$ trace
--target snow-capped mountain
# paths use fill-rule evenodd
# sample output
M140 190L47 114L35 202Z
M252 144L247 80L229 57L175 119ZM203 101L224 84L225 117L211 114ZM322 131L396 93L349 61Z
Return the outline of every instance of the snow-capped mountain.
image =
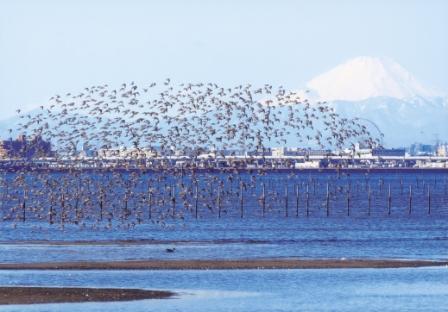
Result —
M448 141L448 99L440 92L425 86L400 65L388 58L362 57L357 57L342 64L329 71L318 76L307 83L308 97L313 100L327 101L334 107L337 112L349 117L358 117L366 120L368 124L375 124L384 134L384 146L407 146L417 141L431 143L437 138L444 141Z
M315 91L320 97L329 101L341 100L346 101L358 101L376 97L390 97L400 99L408 99L418 97L429 98L443 96L434 90L424 86L410 73L397 63L387 58L361 57L357 57L342 64L327 72L320 75L308 82L307 87Z

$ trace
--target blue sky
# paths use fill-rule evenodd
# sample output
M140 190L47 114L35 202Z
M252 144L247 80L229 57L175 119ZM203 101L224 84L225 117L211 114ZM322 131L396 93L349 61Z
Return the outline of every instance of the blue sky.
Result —
M281 84L289 88L298 89L315 76L353 57L361 55L386 56L396 60L426 84L448 92L448 0L370 0L246 1L149 1L129 0L125 1L87 0L70 1L0 0L0 119L12 115L16 108L29 109L44 103L54 94L69 91L76 91L93 84L118 84L124 81L149 82L171 77L175 82L194 81L211 81L229 85L246 82Z

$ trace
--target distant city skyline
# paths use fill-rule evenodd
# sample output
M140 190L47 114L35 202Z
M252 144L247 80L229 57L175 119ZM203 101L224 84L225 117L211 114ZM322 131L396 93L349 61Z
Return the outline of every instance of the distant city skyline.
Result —
M283 85L290 89L301 89L309 80L341 63L358 56L386 56L395 60L426 84L446 93L448 89L448 2L440 0L424 1L238 1L127 1L42 1L20 0L0 3L0 120L12 116L17 108L28 110L47 103L48 98L57 93L78 91L86 86L105 83L117 85L125 81L147 82L160 81L169 76L174 82L197 81L212 81L227 85L249 82L255 84L270 83Z

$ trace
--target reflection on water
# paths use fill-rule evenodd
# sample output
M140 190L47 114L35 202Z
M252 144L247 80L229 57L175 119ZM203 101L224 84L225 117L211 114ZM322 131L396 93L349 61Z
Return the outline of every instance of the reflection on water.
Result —
M167 289L177 291L180 295L174 299L108 303L54 304L0 307L1 312L20 312L67 311L189 311L280 311L415 311L419 310L430 311L444 311L448 297L448 268L419 268L417 269L344 269L322 270L250 270L228 271L224 270L212 271L26 271L0 271L0 282L10 285L81 286L104 287L133 287L153 289Z

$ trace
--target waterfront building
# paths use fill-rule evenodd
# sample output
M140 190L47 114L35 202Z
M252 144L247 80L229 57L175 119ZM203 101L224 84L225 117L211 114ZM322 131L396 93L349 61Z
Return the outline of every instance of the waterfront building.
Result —
M20 135L17 139L13 140L14 139L4 140L0 141L0 158L6 159L7 158L35 158L50 157L53 155L50 142L45 141L39 136L32 137L29 139L24 135Z
M433 156L435 152L435 146L429 144L415 143L413 144L412 144L409 150L411 156Z
M153 149L141 149L121 147L122 148L108 149L98 149L96 153L99 158L106 158L127 159L143 159L152 158L158 156L156 151Z
M372 150L372 156L381 157L404 157L406 154L406 152L404 148L395 148L389 149L381 148L377 148Z
M437 156L442 157L447 157L448 155L448 143L444 143L446 144L439 144L437 148Z
M354 147L354 156L359 158L372 157L372 149L359 143L356 143Z
M272 156L275 157L279 158L287 156L327 156L332 154L330 150L316 150L310 149L296 148L276 147L277 148L272 148Z
M271 148L264 148L254 151L246 152L247 156L253 157L251 156L272 156L272 152Z
M297 162L294 164L294 168L297 169L317 169L321 167L320 161L305 161L301 162Z
M332 154L331 150L315 150L309 149L311 150L307 150L307 155L310 156L328 156L332 155Z
M285 156L286 152L286 147L276 147L272 148L272 156L275 157L281 157Z
M82 148L79 154L79 156L84 158L88 157L92 157L96 156L96 151L92 150L87 143L84 143L82 146Z

